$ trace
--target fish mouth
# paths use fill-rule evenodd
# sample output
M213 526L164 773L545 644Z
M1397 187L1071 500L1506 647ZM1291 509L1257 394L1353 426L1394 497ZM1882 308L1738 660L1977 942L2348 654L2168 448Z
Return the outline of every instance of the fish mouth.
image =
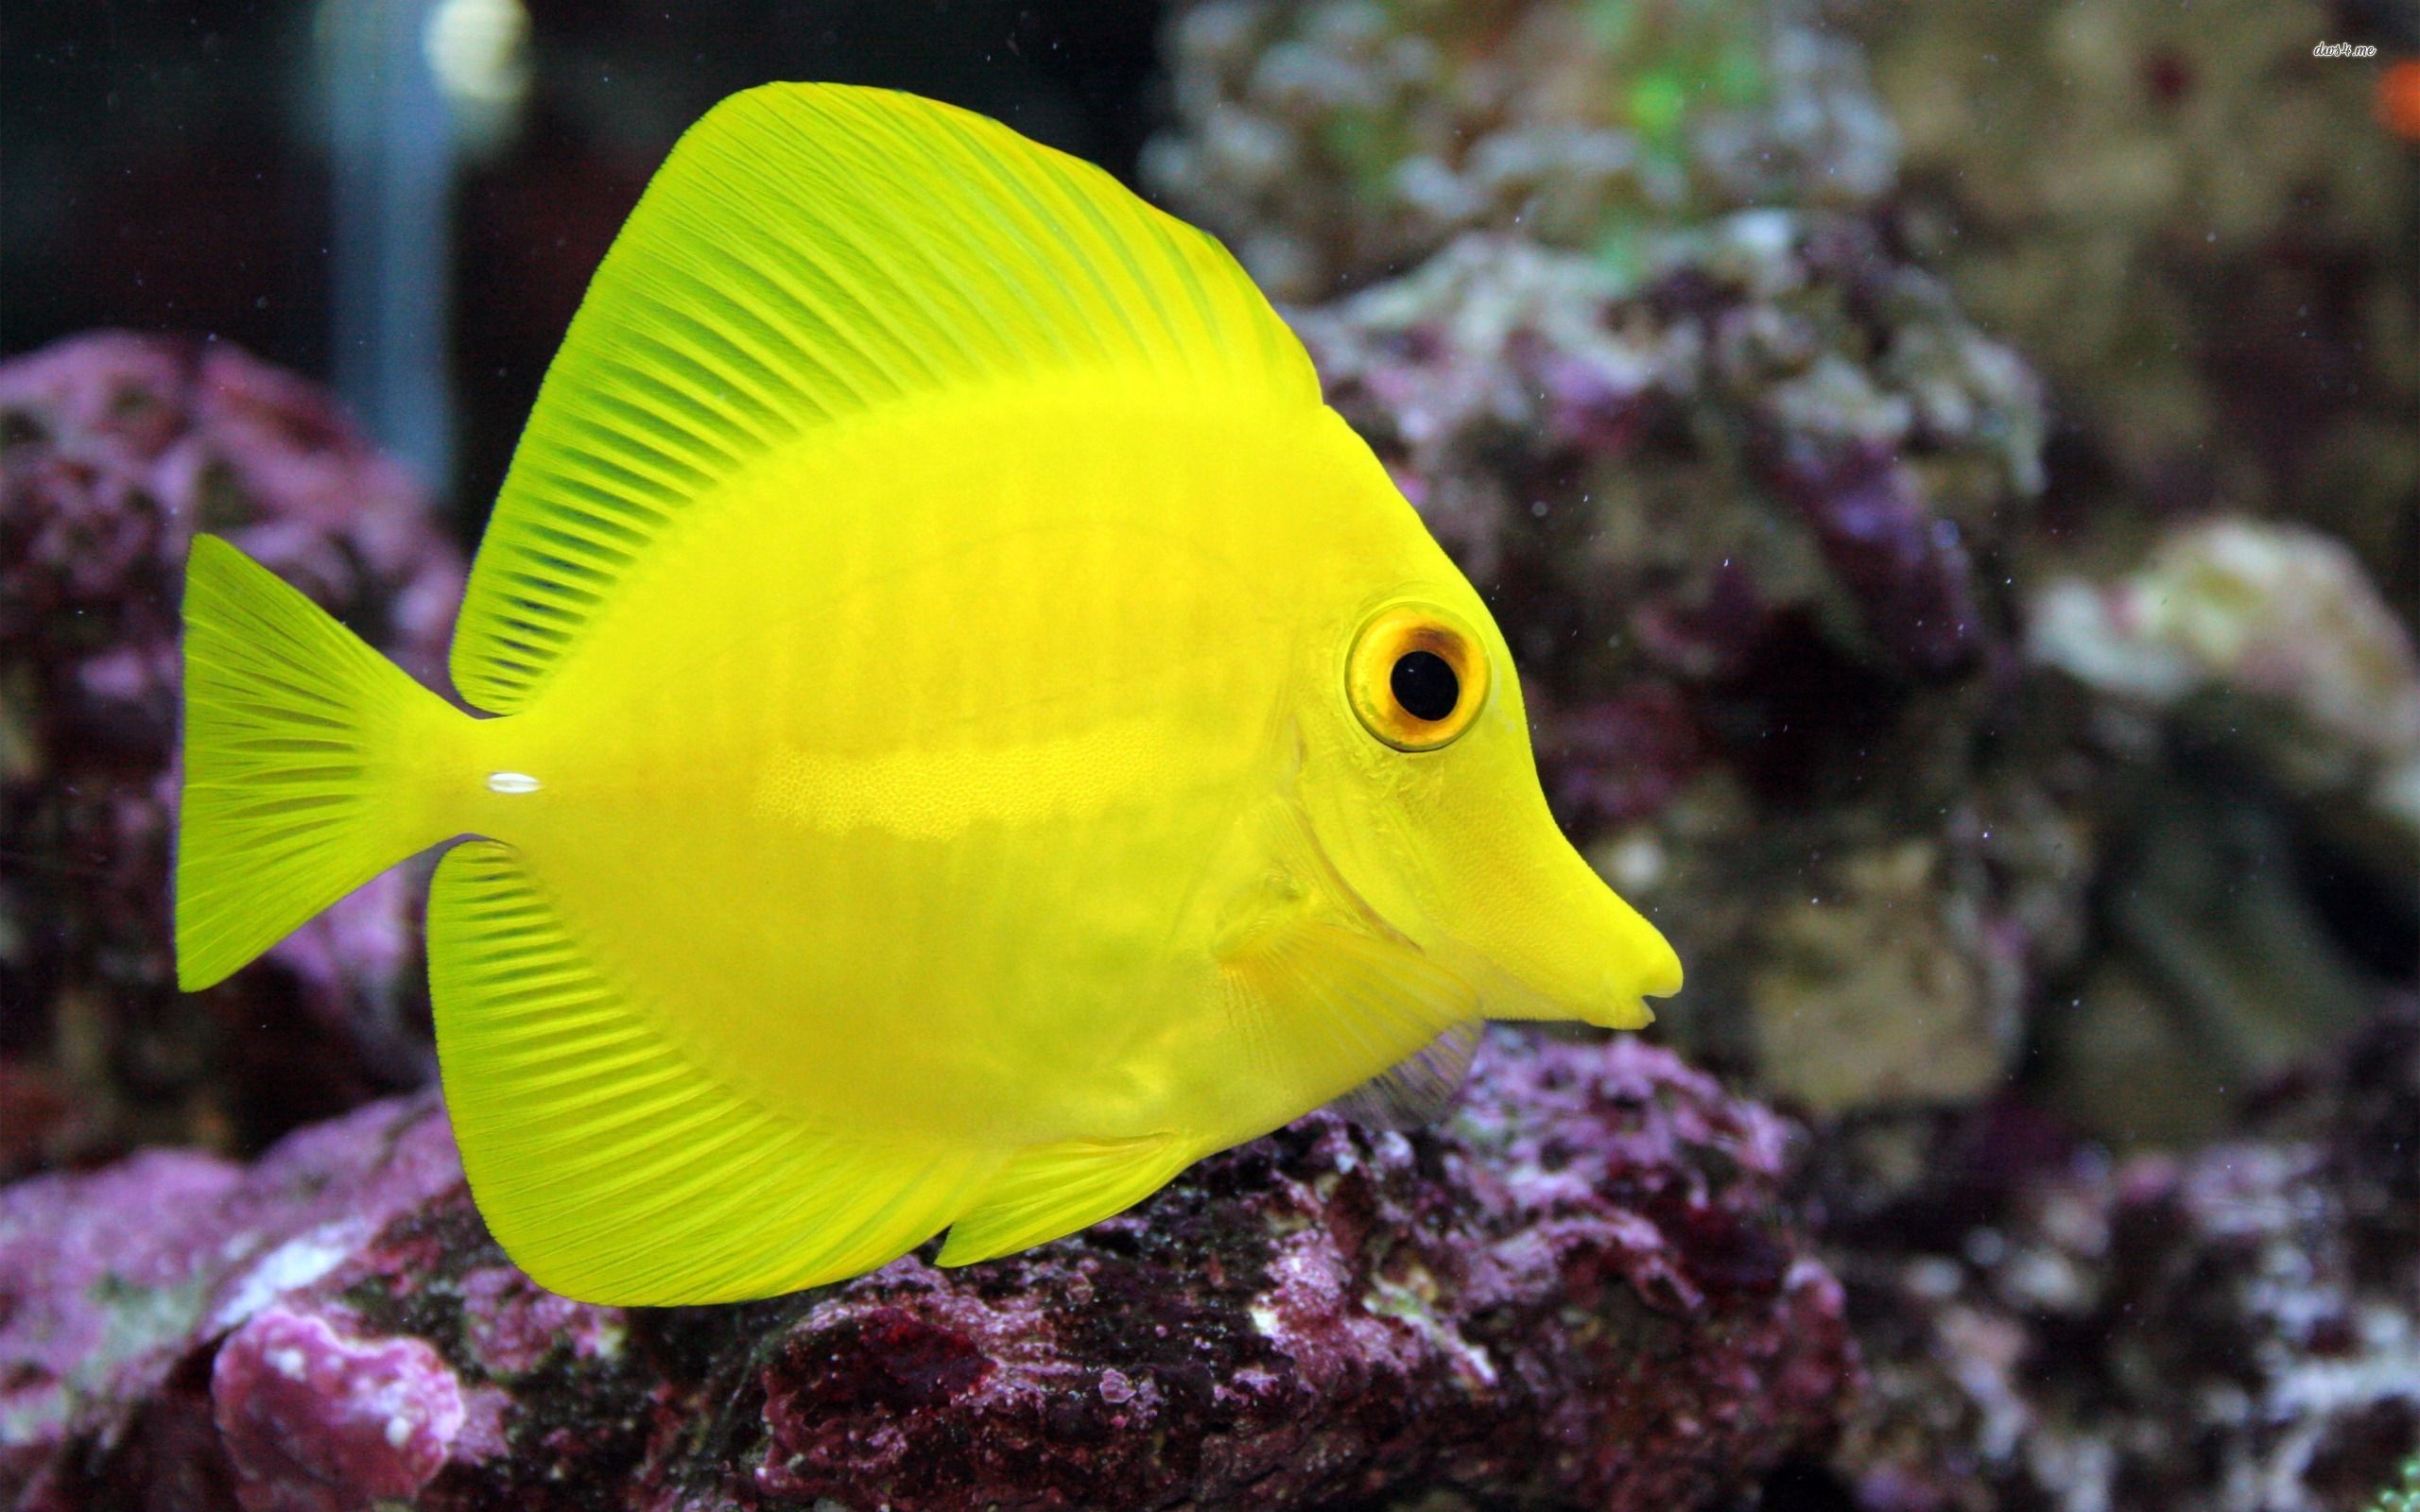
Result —
M1646 998L1672 996L1681 989L1685 973L1677 954L1660 932L1608 887L1606 895L1621 912L1620 940L1612 954L1627 962L1626 967L1610 971L1600 990L1574 1005L1582 1022L1611 1029L1638 1030L1651 1024L1657 1017Z
M1632 1031L1649 1027L1658 1017L1646 1000L1648 996L1669 996L1679 986L1676 957L1675 970L1669 979L1658 978L1652 988L1640 983L1634 972L1614 973L1596 990L1558 991L1544 988L1492 959L1477 973L1483 1014L1489 1020L1545 1022L1577 1022L1603 1029Z

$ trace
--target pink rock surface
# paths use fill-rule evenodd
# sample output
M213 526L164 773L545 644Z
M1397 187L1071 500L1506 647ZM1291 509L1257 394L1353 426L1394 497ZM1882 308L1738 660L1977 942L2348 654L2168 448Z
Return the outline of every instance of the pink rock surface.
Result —
M343 1331L327 1316L271 1306L228 1335L216 1353L210 1384L214 1417L225 1452L237 1475L237 1499L247 1512L345 1512L369 1501L401 1501L419 1494L446 1464L467 1420L461 1382L431 1346L416 1338L365 1338Z

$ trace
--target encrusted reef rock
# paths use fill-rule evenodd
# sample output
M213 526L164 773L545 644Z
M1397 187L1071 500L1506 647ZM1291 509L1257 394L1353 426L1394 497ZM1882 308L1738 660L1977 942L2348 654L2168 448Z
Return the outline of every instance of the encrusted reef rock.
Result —
M1389 4L1374 0L1206 0L1182 9L1170 34L1178 131L1154 142L1143 163L1146 179L1232 241L1253 274L1280 298L1314 300L1414 265L1461 232L1512 229L1549 246L1588 250L1615 266L1632 266L1653 229L1754 205L1858 205L1890 187L1896 163L1896 134L1866 89L1858 49L1823 30L1805 8L1537 0Z
M153 1151L96 1175L38 1177L0 1198L0 1486L31 1512L162 1505L213 1512L344 1512L377 1504L447 1509L1285 1507L1449 1489L1504 1506L1692 1507L1828 1440L1853 1376L1840 1292L1779 1206L1788 1126L1636 1039L1584 1044L1497 1035L1461 1110L1437 1131L1369 1134L1324 1113L1203 1164L1131 1213L1029 1254L950 1272L912 1256L857 1281L748 1307L631 1312L569 1303L534 1288L493 1246L469 1201L441 1110L427 1094L378 1104L292 1136L249 1170L205 1155Z
M2034 606L2030 640L2033 655L2096 689L2179 719L2202 739L2237 744L2282 787L2310 801L2341 801L2351 830L2368 835L2382 865L2404 870L2420 865L2420 662L2410 633L2343 543L2302 525L2223 519L2171 530L2136 572L2101 585L2065 576L2045 586Z
M2283 1088L2250 1127L2193 1153L2111 1161L2012 1108L1982 1113L1940 1151L1939 1177L1906 1200L1840 1225L1842 1267L1872 1379L1835 1461L1843 1492L1865 1512L1981 1512L2012 1506L2085 1512L2113 1507L2193 1507L2214 1512L2315 1512L2362 1506L2420 1446L2420 1003L2393 1001L2339 1052Z
M422 1078L428 1067L415 887L393 875L372 884L271 952L272 965L194 1003L177 998L169 952L168 859L174 819L178 613L186 547L196 529L221 532L424 678L438 674L463 569L425 494L366 442L318 387L221 344L107 334L78 338L0 365L0 1174L153 1140L248 1143Z
M2066 1109L2085 1126L2124 1140L2204 1135L2223 1124L2231 1096L2340 1037L2369 1009L2364 974L2409 979L2420 910L2420 661L2411 635L2343 543L2298 524L2223 518L2170 527L2135 569L2100 582L2061 574L2033 595L2029 653L2090 696L2078 744L2096 752L2109 791L2124 795L2131 834L2104 885L2106 945L2045 1036ZM2336 895L2364 901L2340 931L2360 949L2348 959L2300 877L2326 875Z

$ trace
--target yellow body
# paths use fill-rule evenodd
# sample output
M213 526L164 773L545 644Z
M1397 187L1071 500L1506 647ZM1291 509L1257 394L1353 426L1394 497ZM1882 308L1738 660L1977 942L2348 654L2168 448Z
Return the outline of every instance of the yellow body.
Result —
M949 1263L1049 1239L1137 1200L1194 1159L1265 1132L1491 1017L1644 1023L1642 997L1679 986L1671 953L1558 835L1540 797L1511 658L1484 608L1357 439L1317 398L1290 344L1223 257L1129 199L1075 216L1068 252L1123 269L1162 321L1061 361L1054 330L1085 341L1132 306L1106 279L1066 316L1032 309L1011 248L967 254L1009 293L942 309L895 258L827 265L847 300L786 300L781 257L695 277L744 298L760 270L772 316L693 330L661 268L694 232L674 160L592 291L583 323L639 309L636 328L573 328L483 550L455 661L465 693L507 717L465 719L409 685L220 544L198 547L190 602L190 767L178 925L187 985L215 980L362 876L454 834L431 903L431 960L447 1090L480 1206L514 1256L549 1285L595 1298L662 1303L767 1294L877 1265L950 1224ZM1024 227L1053 227L1049 196L1117 193L995 127L902 97L786 86L726 105L741 164L819 133L942 130L944 183L1041 172ZM1391 747L1347 694L1358 630L1385 612L1471 628L1464 702L1431 750ZM962 331L973 309L998 339L914 367L920 331ZM812 227L832 243L875 240L845 208ZM662 370L631 355L659 330L679 347ZM941 267L954 227L902 239ZM970 171L955 132L1008 164ZM332 693L283 710L305 679Z

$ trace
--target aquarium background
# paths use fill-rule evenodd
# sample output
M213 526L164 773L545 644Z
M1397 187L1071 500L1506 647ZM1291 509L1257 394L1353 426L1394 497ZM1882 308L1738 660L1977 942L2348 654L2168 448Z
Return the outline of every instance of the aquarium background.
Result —
M329 0L322 5L14 5L0 33L0 1480L38 1506L112 1506L197 1463L189 1506L342 1506L281 1491L272 1442L363 1493L427 1506L519 1506L542 1480L712 1505L840 1503L1147 1505L2342 1509L2388 1495L2420 1428L2420 17L2405 4L1950 0L1927 7L1632 0L1209 0L1175 5ZM192 528L221 529L439 684L454 595L532 394L597 258L678 130L725 93L773 77L881 83L951 99L1093 161L1223 238L1286 309L1343 411L1488 598L1521 659L1549 801L1593 863L1673 938L1691 979L1648 1037L1687 1063L1499 1031L1459 1121L1396 1146L1317 1119L1138 1209L1134 1288L1113 1307L1044 1263L1031 1293L1133 1323L1075 1345L1085 1411L1001 1429L974 1382L1041 1347L1013 1321L942 1329L920 1280L772 1313L632 1322L435 1258L480 1246L423 1089L432 1074L413 875L377 883L223 988L175 994L165 936L178 575ZM1213 1333L1202 1260L1269 1217L1288 1174L1388 1159L1347 1248L1378 1279L1284 1341L1305 1395L1285 1413L1233 1408L1242 1353L1188 1375L1141 1338ZM245 1371L309 1345L338 1381L422 1392L406 1443L360 1461L329 1391L289 1401ZM110 1248L279 1253L318 1235L274 1291L326 1302L238 1315L198 1272L111 1269ZM1478 1262L1586 1224L1635 1297L1570 1251L1492 1325ZM751 1352L747 1337L850 1341L863 1365L807 1378ZM813 1427L851 1414L919 1446L926 1480ZM633 1430L635 1403L729 1390L702 1431ZM1503 1206L1471 1163L1588 1176ZM247 1198L171 1245L144 1214L220 1208ZM1538 1348L1517 1387L1469 1364ZM1374 1316L1433 1352L1370 1353ZM1425 1232L1415 1287L1384 1235Z

